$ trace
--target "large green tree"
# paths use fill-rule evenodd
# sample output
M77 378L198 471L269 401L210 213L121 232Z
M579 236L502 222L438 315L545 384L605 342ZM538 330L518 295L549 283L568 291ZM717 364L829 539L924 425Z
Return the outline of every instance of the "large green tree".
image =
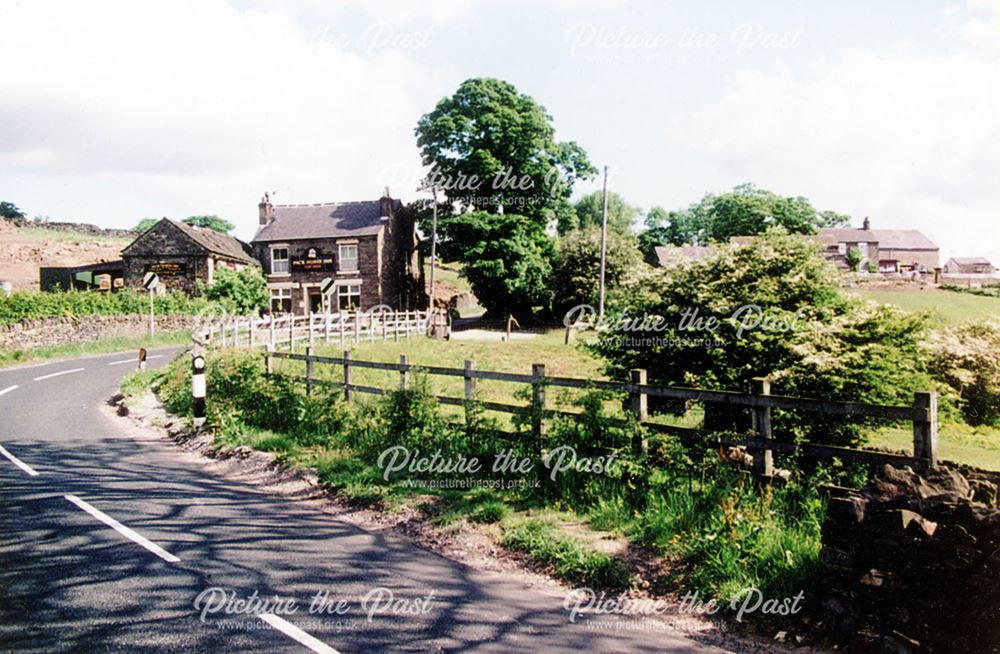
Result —
M609 372L623 379L633 367L647 369L654 383L749 392L753 377L770 377L774 394L892 404L912 402L912 393L926 383L919 346L926 329L926 318L888 306L865 302L840 295L832 266L822 258L816 245L777 229L744 246L723 245L704 258L650 273L614 297L609 316L629 315L640 323L648 316L662 320L652 332L628 333L638 339L599 338L594 348L609 361ZM801 438L844 445L858 443L861 424L848 418L798 412L776 412L774 420L776 438ZM744 431L749 427L749 412L739 408L712 406L706 410L706 427Z
M531 316L537 309L549 307L550 301L549 283L554 252L553 241L535 221L527 217L514 214L492 214L484 212L470 212L451 218L444 226L450 245L463 244L454 250L464 264L460 274L468 280L475 295L491 316L500 317L510 314L520 318Z
M216 215L196 215L183 219L183 222L190 225L213 230L225 234L229 233L236 228L232 223Z
M817 211L805 197L785 197L749 184L743 184L724 194L707 194L698 202L683 210L667 212L659 208L652 209L646 220L647 229L642 238L645 250L660 244L704 244L710 242L725 242L735 236L759 235L773 227L780 227L791 233L814 234L819 228L838 226L848 223L848 216L832 211Z
M133 231L140 233L140 234L146 232L159 222L160 219L148 217L141 219L136 225L133 229Z
M544 226L550 221L563 218L572 211L569 200L574 182L582 178L589 178L596 172L582 148L574 142L557 142L551 116L532 97L519 92L511 83L491 78L472 78L462 83L453 95L442 99L431 112L421 117L415 130L424 165L432 167L424 184L437 186L451 203L487 213L515 213L526 216Z
M571 214L567 214L558 224L558 230L560 234L565 234L574 229L582 229L590 227L600 228L602 224L603 202L603 191L597 191L583 197L575 203ZM639 208L629 205L622 196L614 192L608 192L608 223L609 231L614 231L624 234L630 233L637 219L641 212Z
M213 283L202 290L206 298L223 303L238 314L243 315L254 313L267 306L269 297L266 280L263 276L260 268L256 266L248 266L237 271L222 267L215 272Z

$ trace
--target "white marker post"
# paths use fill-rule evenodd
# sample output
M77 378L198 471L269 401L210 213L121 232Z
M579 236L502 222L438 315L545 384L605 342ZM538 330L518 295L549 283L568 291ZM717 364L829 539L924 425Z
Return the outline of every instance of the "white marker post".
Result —
M205 358L199 354L192 357L192 383L194 426L199 429L204 425L205 421L206 393L207 389L205 374Z
M145 372L146 370L147 352L145 348L139 348L138 369L139 372Z
M150 338L152 339L155 335L154 312L154 304L153 302L154 292L159 283L159 278L157 274L153 272L147 272L144 276L142 281L143 285L149 292L149 322Z

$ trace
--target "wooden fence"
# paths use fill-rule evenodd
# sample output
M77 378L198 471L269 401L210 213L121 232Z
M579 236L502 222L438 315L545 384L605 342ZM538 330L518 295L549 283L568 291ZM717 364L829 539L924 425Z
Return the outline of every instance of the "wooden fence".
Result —
M348 349L339 357L315 356L310 346L305 354L270 351L265 354L267 373L274 374L274 359L302 361L306 374L290 377L305 384L308 393L316 385L332 386L343 389L346 400L351 400L354 393L387 394L389 389L354 384L352 371L357 368L397 372L400 376L400 388L407 388L412 372L435 376L464 378L464 397L436 396L439 403L463 407L474 401L485 410L530 416L534 435L541 441L545 435L545 418L570 413L547 408L546 389L552 387L625 392L629 395L629 406L636 420L655 432L678 435L683 440L701 439L722 446L742 446L752 453L755 473L765 477L773 476L773 452L800 453L817 458L832 458L878 464L907 465L922 469L937 466L937 398L935 392L917 392L911 406L881 405L772 395L767 379L754 379L752 393L743 393L648 385L646 370L632 370L629 383L547 375L544 363L533 364L531 374L478 370L474 361L466 360L463 368L415 365L403 354L398 364L353 359ZM813 412L839 416L868 417L911 422L913 431L913 455L904 455L808 443L789 443L772 440L771 413L774 409ZM727 438L702 430L665 425L649 421L648 399L652 397L747 407L752 410L752 432L745 438ZM476 383L479 379L531 385L531 404L527 406L479 401L476 397ZM316 378L315 365L331 365L342 367L342 382ZM649 445L637 437L633 442L635 450L644 451Z
M347 312L322 314L266 316L262 318L250 317L232 317L207 323L196 339L200 345L225 347L268 348L275 350L284 347L293 352L301 342L311 346L317 343L344 345L364 341L408 339L425 335L441 322L441 315L425 311L387 311L378 312Z

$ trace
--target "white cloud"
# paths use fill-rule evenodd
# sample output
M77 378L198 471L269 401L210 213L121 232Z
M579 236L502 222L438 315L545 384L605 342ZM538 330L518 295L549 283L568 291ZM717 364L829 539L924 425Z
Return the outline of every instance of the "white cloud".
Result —
M908 48L886 51L850 49L830 62L797 73L781 65L769 71L739 70L730 79L720 100L702 110L676 116L667 129L667 140L711 161L729 180L754 182L778 192L807 195L817 206L848 212L858 220L868 214L877 227L918 228L942 246L942 256L984 254L1000 265L1000 186L995 181L1000 164L1000 60L985 48L958 47L946 54L924 54ZM984 19L973 15L965 26Z
M3 5L0 20L7 27L0 52L0 173L21 178L50 175L96 188L90 206L76 206L74 216L95 219L110 200L140 189L163 204L146 208L150 214L214 210L238 221L246 234L255 219L257 197L265 190L279 190L279 201L302 202L376 197L381 190L380 171L389 165L417 170L419 163L412 132L416 119L436 98L437 72L416 66L390 47L369 53L346 51L335 42L311 38L281 11L266 9L239 10L221 1L151 4L126 2ZM412 188L394 189L394 193L412 195Z

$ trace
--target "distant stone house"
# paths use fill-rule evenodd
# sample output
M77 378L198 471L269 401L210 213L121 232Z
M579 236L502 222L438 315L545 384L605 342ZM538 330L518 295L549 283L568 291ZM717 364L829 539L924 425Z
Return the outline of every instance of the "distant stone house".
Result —
M652 253L652 259L647 262L656 267L668 267L684 261L699 260L713 251L712 246L686 245L680 246L670 245L654 246Z
M983 257L952 257L943 265L943 272L950 274L993 274L994 269L990 261Z
M194 292L198 281L208 284L213 283L215 271L221 267L237 270L250 265L258 265L248 246L235 238L206 228L200 228L170 219L164 218L138 237L121 252L124 263L124 282L126 286L139 287L146 272L158 273L161 287L166 290L179 290L190 294Z
M850 250L855 248L861 253L861 266L864 270L870 262L876 263L879 272L885 273L908 272L931 272L939 266L939 248L918 230L893 230L871 229L870 220L866 217L861 228L820 228L818 237L826 249L826 256L842 268L847 269L846 256Z
M300 314L359 309L366 310L378 305L387 305L397 309L425 308L426 302L415 221L401 201L386 195L374 201L284 205L273 205L266 194L259 205L259 227L251 246L266 275L273 312L288 312ZM334 288L326 298L319 288L326 277L334 281Z

